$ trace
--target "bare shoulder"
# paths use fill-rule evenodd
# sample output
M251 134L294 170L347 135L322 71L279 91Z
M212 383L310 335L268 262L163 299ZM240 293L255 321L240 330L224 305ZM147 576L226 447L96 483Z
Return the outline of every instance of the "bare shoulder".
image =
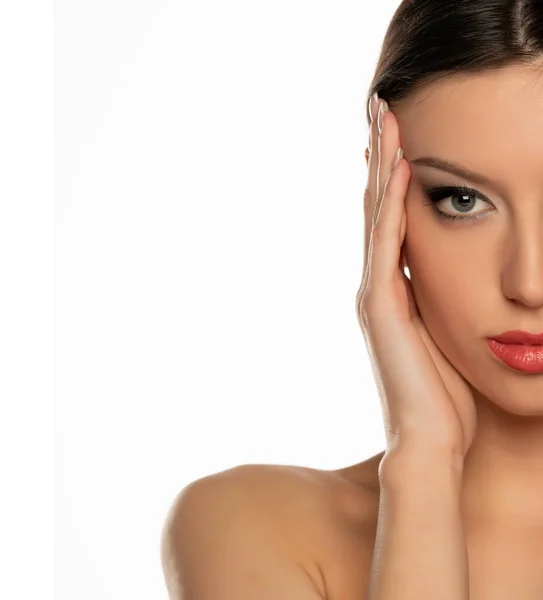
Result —
M162 563L171 599L182 600L219 597L213 589L214 581L224 593L227 578L236 586L245 581L247 597L251 594L266 598L285 597L334 600L345 594L365 593L373 551L378 503L378 489L375 485L379 460L378 455L359 464L333 471L318 470L305 467L274 465L243 465L199 479L183 489L173 502L164 526L162 541ZM245 598L245 590L233 588L232 597ZM197 596L190 593L191 586L199 586Z

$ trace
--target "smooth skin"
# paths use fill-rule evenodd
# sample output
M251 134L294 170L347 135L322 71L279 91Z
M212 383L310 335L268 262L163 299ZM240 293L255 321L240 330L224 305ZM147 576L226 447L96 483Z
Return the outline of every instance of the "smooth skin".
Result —
M387 118L387 103L380 103L377 119L378 137L373 122L370 140L369 184L365 199L366 220L372 223L363 279L357 298L357 307L380 398L388 448L379 468L381 486L377 536L367 596L367 600L418 600L422 598L438 598L442 600L469 600L468 561L460 502L464 457L474 437L476 422L474 399L468 384L446 359L432 340L417 307L410 281L403 272L402 248L406 231L405 199L411 173L397 149L401 143L398 124L393 115ZM374 122L376 102L374 98L371 114ZM395 160L388 153L395 147Z
M359 320L366 342L381 402L387 442L387 456L393 453L401 453L413 446L431 451L439 448L458 455L460 470L465 455L472 443L476 428L476 414L473 396L469 385L443 355L426 328L415 301L411 284L402 267L405 259L402 255L407 226L405 200L411 173L407 160L401 158L393 170L396 154L401 145L399 126L393 114L384 110L387 105L381 101L378 110L375 101L371 111L373 120L370 137L369 177L364 202L366 235L371 227L365 251L364 272L357 298Z
M458 414L463 450L470 423L477 426L464 457L462 507L469 560L470 600L542 600L543 588L543 375L523 375L502 364L488 351L485 338L512 328L543 332L543 79L541 62L533 67L513 66L491 73L455 76L429 86L384 114L383 138L368 154L368 185L380 186L389 176L381 170L379 182L371 179L372 153L382 152L378 160L390 169L397 146L404 148L404 160L399 164L409 184L403 198L383 197L379 220L388 214L396 224L386 223L397 246L405 228L405 239L398 259L400 271L407 265L415 305L445 367L462 394L470 387ZM200 479L183 490L173 504L164 528L162 558L171 598L187 600L271 599L363 599L367 590L375 541L380 492L379 469L384 452L355 465L334 471L266 465L246 465ZM485 215L476 221L441 220L427 202L422 185L457 185L465 183L481 194L471 213ZM415 163L428 155L445 159L488 179L486 183ZM439 209L452 215L461 215L450 198L440 201ZM445 394L440 405L425 405L438 418L446 416ZM422 412L403 413L418 416L415 429L432 425ZM385 418L385 432L394 434L394 420ZM387 370L378 364L378 379L388 380Z

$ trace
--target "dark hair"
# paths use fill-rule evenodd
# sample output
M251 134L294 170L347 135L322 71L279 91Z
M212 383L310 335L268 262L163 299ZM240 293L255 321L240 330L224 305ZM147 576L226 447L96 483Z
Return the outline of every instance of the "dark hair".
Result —
M437 81L454 73L472 73L498 69L515 64L533 65L539 58L543 62L543 0L403 0L392 18L383 42L375 73L366 101L376 92L393 108L394 104L428 84ZM368 123L371 119L366 107Z

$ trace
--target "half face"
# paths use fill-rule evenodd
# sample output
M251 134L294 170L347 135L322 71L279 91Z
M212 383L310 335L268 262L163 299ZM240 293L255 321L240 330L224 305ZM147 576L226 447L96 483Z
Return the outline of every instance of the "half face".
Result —
M520 415L543 415L543 373L524 373L507 366L489 351L487 339L508 330L543 332L543 68L516 66L485 74L452 76L445 81L432 84L391 108L398 119L405 157L410 163L412 175L406 200L407 223L405 255L415 295L423 320L436 343L450 362L478 392L507 411Z

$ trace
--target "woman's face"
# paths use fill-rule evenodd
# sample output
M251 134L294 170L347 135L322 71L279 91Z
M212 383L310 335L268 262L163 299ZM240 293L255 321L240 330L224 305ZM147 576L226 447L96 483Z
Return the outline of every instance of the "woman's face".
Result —
M543 374L526 374L512 370L493 356L487 346L487 338L512 329L543 333L543 70L518 66L484 74L455 76L427 87L391 109L398 119L405 158L411 162L422 157L436 157L478 174L468 177L421 165L411 164L412 175L406 199L407 222L405 256L417 302L428 330L446 357L476 390L506 411L520 415L543 415ZM456 186L465 185L477 191L477 196L454 191L436 197L444 199L431 206L422 186ZM435 213L438 209L451 216L481 218L470 220L450 220Z

